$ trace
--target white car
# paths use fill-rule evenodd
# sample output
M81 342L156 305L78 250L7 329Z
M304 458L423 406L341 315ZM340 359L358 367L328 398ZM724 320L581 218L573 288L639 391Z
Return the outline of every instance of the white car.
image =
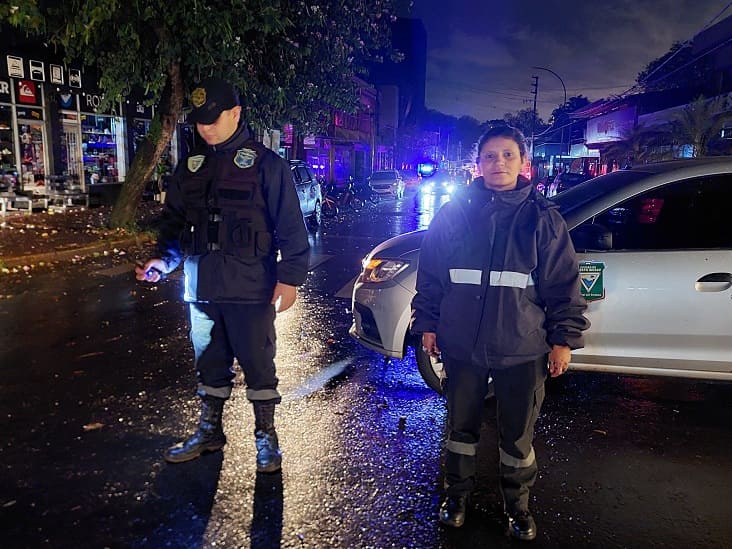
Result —
M554 197L571 231L580 264L583 294L588 301L587 315L593 325L585 334L585 347L573 353L572 369L580 370L732 381L732 198L732 156L673 161L644 165L594 178ZM409 330L411 300L414 295L420 245L425 231L419 231L395 237L380 244L364 260L364 268L353 289L353 324L349 333L366 347L390 357L404 357L408 345L413 346L421 374L429 386L440 391L441 364L431 362Z
M381 194L389 194L401 199L404 195L405 183L398 170L391 169L389 170L382 170L373 172L368 179L369 186L374 193Z

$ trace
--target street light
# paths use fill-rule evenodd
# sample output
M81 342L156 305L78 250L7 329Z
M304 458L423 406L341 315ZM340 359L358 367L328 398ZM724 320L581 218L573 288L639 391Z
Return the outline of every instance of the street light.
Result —
M563 106L567 106L567 94L566 87L563 80L557 73L552 70L545 67L533 66L533 69L543 70L549 72L559 80L562 86L564 94L564 99ZM561 128L560 147L560 155L564 154L563 148L564 134L564 127Z

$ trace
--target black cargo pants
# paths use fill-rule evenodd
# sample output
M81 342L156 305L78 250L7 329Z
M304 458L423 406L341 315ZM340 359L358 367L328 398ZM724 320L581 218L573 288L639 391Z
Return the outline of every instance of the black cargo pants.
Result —
M233 362L235 357L243 372L247 391L246 396L251 401L272 401L278 403L282 398L277 390L278 380L276 376L274 360L276 349L276 340L274 324L275 313L273 304L190 303L191 330L190 334L195 354L195 366L199 384L198 393L223 398L229 398L234 377Z
M443 356L447 377L445 391L448 413L447 451L445 465L445 477L446 491L450 496L470 493L475 486L476 457L485 398L488 389L489 377L493 379L497 411L497 424L499 436L500 478L500 489L508 512L528 509L529 490L536 480L538 470L533 447L534 427L544 399L544 386L547 376L547 357L544 355L533 361L501 369L493 369L470 362L453 360Z

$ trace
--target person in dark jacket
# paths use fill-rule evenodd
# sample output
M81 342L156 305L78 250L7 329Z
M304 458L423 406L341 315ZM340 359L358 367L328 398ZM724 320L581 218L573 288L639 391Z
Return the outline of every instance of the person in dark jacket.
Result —
M544 384L548 374L555 378L568 370L572 349L582 348L582 331L590 326L583 314L587 306L581 295L578 264L566 224L556 208L519 173L526 160L525 138L517 129L505 126L488 130L479 140L477 161L481 174L440 209L428 230L421 247L411 330L421 335L423 350L433 357L441 356L446 372L445 393L447 404L447 443L444 470L446 494L438 515L443 524L458 527L463 525L468 497L475 484L476 457L484 402L492 379L496 398L499 439L500 486L511 536L525 541L536 538L536 524L529 510L529 492L538 472L533 446L534 427L544 398Z
M186 440L168 449L163 456L167 462L176 463L192 460L204 453L221 449L226 443L222 425L223 408L232 391L234 357L244 373L248 399L253 403L258 472L274 472L281 468L281 453L274 424L275 405L281 401L275 369L275 314L286 310L295 303L297 286L304 283L308 269L309 243L290 169L286 161L253 139L242 122L239 97L233 86L224 80L210 78L196 87L190 96L193 109L187 120L193 123L206 144L181 163L169 183L159 231L158 247L159 257L150 259L136 269L136 279L154 282L177 267L184 258L185 287L184 299L190 306L191 335L202 408L198 430Z

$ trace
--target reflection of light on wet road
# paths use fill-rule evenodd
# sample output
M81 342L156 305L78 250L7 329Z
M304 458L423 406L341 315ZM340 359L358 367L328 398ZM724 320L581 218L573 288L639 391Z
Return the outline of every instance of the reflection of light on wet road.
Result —
M294 388L290 394L284 396L284 398L302 398L309 395L325 386L325 384L335 377L342 373L349 364L351 360L342 360L325 367L311 376L300 385Z
M426 229L429 225L437 212L441 206L450 200L450 194L441 194L421 193L414 199L418 201L419 210L417 220L417 227L414 229Z

